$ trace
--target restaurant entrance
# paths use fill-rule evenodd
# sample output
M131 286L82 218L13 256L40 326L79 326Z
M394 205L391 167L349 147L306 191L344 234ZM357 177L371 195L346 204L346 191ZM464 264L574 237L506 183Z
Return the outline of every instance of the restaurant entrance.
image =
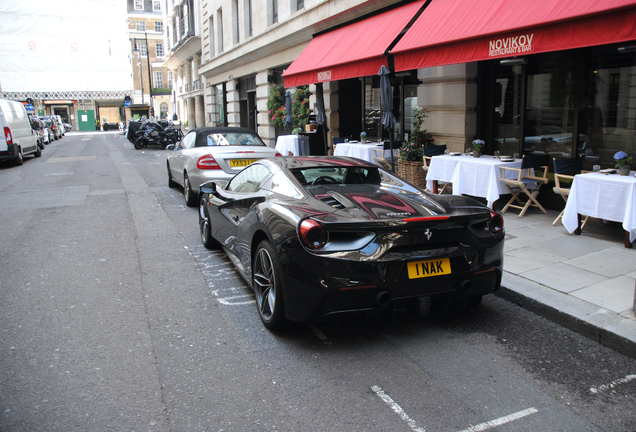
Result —
M631 82L636 73L636 58L633 52L627 51L620 45L608 45L509 59L480 62L480 99L486 101L487 112L479 112L479 135L487 137L493 149L505 155L550 153L553 157L562 158L585 156L585 167L589 169L598 164L605 168L613 167L613 155L620 150L632 155L636 148L636 120L628 113L636 107L630 102L636 99L636 88Z

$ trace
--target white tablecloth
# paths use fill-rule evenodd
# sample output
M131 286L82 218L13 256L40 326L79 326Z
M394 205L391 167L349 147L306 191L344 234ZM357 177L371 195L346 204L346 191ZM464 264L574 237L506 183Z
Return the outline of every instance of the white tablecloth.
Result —
M483 155L479 158L463 154L459 156L443 155L432 157L427 176L427 189L432 190L434 180L453 183L453 195L467 195L486 198L490 208L501 195L511 193L501 181L501 166L517 168L521 168L521 159L510 162L503 162L493 156ZM516 176L512 177L508 172L507 177L516 178Z
M378 164L375 160L375 154L374 149L383 149L383 143L341 143L337 144L334 152L334 156L345 156L359 158L378 165Z
M565 208L562 223L571 234L578 228L578 214L611 221L622 222L623 229L630 233L630 242L634 242L636 238L636 178L633 170L628 177L615 174L589 173L576 175L572 184L571 189Z
M294 156L305 156L310 154L309 145L309 138L305 136L289 135L278 136L275 148L282 156L288 156L290 151Z

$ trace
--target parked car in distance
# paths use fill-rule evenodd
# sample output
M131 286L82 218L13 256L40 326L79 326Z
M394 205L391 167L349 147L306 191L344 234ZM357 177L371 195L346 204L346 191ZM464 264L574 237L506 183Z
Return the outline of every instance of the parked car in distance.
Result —
M165 149L172 150L167 159L168 181L169 187L174 187L178 185L183 187L186 204L191 207L197 205L198 199L199 185L210 180L228 180L251 163L257 160L281 155L273 148L268 147L254 131L246 128L226 127L205 127L191 130L179 143L168 145Z
M63 123L65 132L70 132L72 129L72 125L68 123Z
M47 115L49 116L42 116L39 118L44 119L48 119L50 120L52 124L52 128L55 135L55 139L57 140L62 138L64 134L61 119L56 118L60 116L51 115Z
M499 290L503 271L504 222L502 216L473 199L461 196L431 194L415 187L393 174L373 164L355 158L326 156L268 158L254 162L230 180L206 182L200 186L199 229L204 246L211 249L222 247L240 274L254 290L258 312L264 325L270 329L281 328L288 320L300 322L337 318L346 314L375 315L405 309L424 316L433 308L443 312L453 303L463 307L477 307L484 295Z
M45 144L49 144L49 138L48 131L46 127L42 121L38 118L34 116L30 116L29 118L31 125L32 129L36 132L38 139L39 144L41 149L43 149Z
M28 114L23 104L19 102L4 99L0 99L0 141L0 160L11 160L17 165L22 165L25 155L33 154L36 158L41 156L41 149L38 144L37 133L32 129Z
M59 139L58 134L56 131L57 127L58 129L57 123L49 116L39 116L38 118L43 121L49 132L50 142L53 142L53 140L57 140Z

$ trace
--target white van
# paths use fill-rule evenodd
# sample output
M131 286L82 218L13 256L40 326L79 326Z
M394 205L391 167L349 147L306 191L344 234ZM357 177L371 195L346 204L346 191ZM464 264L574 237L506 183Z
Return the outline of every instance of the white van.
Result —
M17 165L22 165L24 156L32 154L36 157L41 157L41 150L38 144L36 132L32 128L24 105L19 102L4 99L0 99L0 161L7 160L11 160Z

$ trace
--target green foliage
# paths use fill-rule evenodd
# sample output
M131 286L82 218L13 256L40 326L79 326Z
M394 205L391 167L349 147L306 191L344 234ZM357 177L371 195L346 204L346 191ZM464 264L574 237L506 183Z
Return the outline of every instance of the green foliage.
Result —
M309 107L309 98L311 94L309 90L308 86L299 86L296 91L292 96L292 111L293 125L303 130L308 121L311 110Z
M285 96L284 87L272 86L270 89L270 95L267 104L270 122L273 125L277 127L285 127L284 120L286 114L285 103Z
M423 154L422 149L423 146L434 145L435 139L428 133L426 129L422 129L422 126L427 115L425 109L415 109L413 113L413 124L410 142L404 144L404 145L400 150L400 156L403 161L422 161Z

